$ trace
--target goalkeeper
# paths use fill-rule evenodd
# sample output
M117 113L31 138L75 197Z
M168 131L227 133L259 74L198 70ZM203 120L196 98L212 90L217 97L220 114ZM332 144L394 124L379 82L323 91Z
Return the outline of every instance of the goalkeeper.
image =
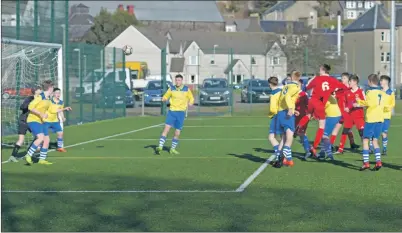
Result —
M17 158L18 154L18 152L24 142L25 136L27 132L27 131L31 131L28 126L27 122L27 118L29 113L28 107L32 100L42 92L42 90L40 86L36 86L31 89L32 91L32 96L25 98L24 102L20 105L20 109L22 112L19 117L18 122L18 140L15 144L11 155L8 161L13 162L18 162Z

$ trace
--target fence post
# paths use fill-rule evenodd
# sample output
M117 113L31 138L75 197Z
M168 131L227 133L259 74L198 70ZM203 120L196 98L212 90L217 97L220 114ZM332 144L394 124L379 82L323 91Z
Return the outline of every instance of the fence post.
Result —
M82 44L80 43L78 47L78 57L79 63L78 61L79 69L79 76L80 82L79 80L80 88L80 122L83 123L83 115L84 107L83 109L84 95L83 87L83 83L82 61L83 53Z
M196 86L197 100L198 98L197 109L197 116L200 116L201 101L200 100L201 95L199 86L200 74L200 48L198 48L197 53L197 81L195 85Z
M115 101L116 95L115 90L117 89L118 91L118 88L116 88L116 56L116 49L117 48L113 47L113 78L114 76L113 81L112 91L113 109L113 118L116 118L116 99Z
M63 51L64 53L64 70L65 86L65 90L64 90L66 94L65 101L67 106L71 105L70 104L70 93L69 76L68 55L68 51L69 47L68 44L69 19L69 13L69 1L65 1L65 25L63 29L64 31L64 42L65 42ZM68 110L66 113L66 125L69 125L69 119L70 113Z
M19 40L20 38L20 0L16 0L16 39Z
M55 16L54 3L55 5L54 1L56 0L51 0L51 14L50 21L51 19L50 25L51 29L50 34L50 42L53 43L55 39L55 22L54 24L55 18Z
M92 98L92 121L93 123L96 119L95 118L95 108L97 100L96 102L95 97L95 80L96 82L95 76L95 72L92 68L91 75L92 76L91 80Z
M102 52L101 57L102 55L102 75L103 85L101 86L102 90L101 89L102 96L102 100L105 97L105 85L104 85L106 81L105 78L106 78L105 73L106 72L105 67L106 67L105 62L105 56L106 50L104 46L101 51ZM102 103L103 110L102 115L103 113L102 119L105 119L106 115L106 108L105 104ZM104 101L104 100L101 101L105 102Z
M39 24L38 20L39 18L38 7L38 0L34 0L34 41L37 42L38 42L38 25L39 27L38 22Z
M232 105L234 105L233 96L233 91L231 91L230 104L231 108L230 106L230 115L233 116L233 113L234 109L233 111L234 106ZM229 76L230 81L229 82L230 86L232 86L233 82L232 83L233 79L233 68L231 65L231 69L229 73L230 73L230 78ZM233 48L230 48L230 63L228 64L232 64L233 60Z
M122 56L122 67L124 74L124 78L123 82L125 83L127 76L125 60L125 56L124 52L121 52ZM126 97L127 99L126 89L124 89L124 96L123 94L124 99L123 114L124 118L125 117L127 113L126 110ZM130 86L128 86L131 96L132 94L132 87L131 89L132 84L131 77L130 78L130 74L128 71L129 81Z
M163 95L166 91L166 73L167 75L166 66L166 48L163 48L161 52L161 71L162 80ZM164 116L165 116L166 112L166 103L162 103L161 106L161 115ZM144 98L144 95L141 97ZM141 102L144 104L144 101Z

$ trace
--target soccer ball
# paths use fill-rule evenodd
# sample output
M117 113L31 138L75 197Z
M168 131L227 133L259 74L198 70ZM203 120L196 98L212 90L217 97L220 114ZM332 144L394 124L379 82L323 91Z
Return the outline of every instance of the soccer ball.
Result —
M127 45L126 45L122 48L124 53L126 56L127 56L132 54L133 52L133 48L131 46Z

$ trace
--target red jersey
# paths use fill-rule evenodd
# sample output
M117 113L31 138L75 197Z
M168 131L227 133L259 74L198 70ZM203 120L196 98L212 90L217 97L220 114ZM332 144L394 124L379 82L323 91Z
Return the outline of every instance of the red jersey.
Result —
M306 90L308 90L312 89L312 94L311 99L316 99L322 101L324 105L325 105L329 98L336 89L346 89L347 87L336 79L330 76L318 76L315 78L307 85Z
M364 118L364 111L363 107L353 107L353 104L358 102L356 100L358 99L365 100L365 95L363 90L359 88L358 89L354 91L350 89L349 93L348 94L348 105L350 105L350 110L351 116L352 114L354 118L360 117L358 118Z
M346 98L346 94L347 90L342 89L340 90L335 92L337 102L339 107L342 114L343 116L345 112Z
M296 102L295 109L297 111L300 113L299 116L305 116L307 114L308 98L307 93L302 91L299 94L299 96Z

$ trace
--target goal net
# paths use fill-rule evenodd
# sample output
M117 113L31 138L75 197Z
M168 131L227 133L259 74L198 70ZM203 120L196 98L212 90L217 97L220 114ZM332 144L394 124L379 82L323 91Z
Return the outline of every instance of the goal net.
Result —
M24 41L2 38L1 49L1 128L2 146L13 146L18 136L18 118L21 113L20 106L26 98L32 94L32 88L39 85L45 80L52 80L63 92L62 83L63 85L62 72L62 46L59 44L53 44ZM26 144L31 142L33 138L29 131L26 135L24 143Z

